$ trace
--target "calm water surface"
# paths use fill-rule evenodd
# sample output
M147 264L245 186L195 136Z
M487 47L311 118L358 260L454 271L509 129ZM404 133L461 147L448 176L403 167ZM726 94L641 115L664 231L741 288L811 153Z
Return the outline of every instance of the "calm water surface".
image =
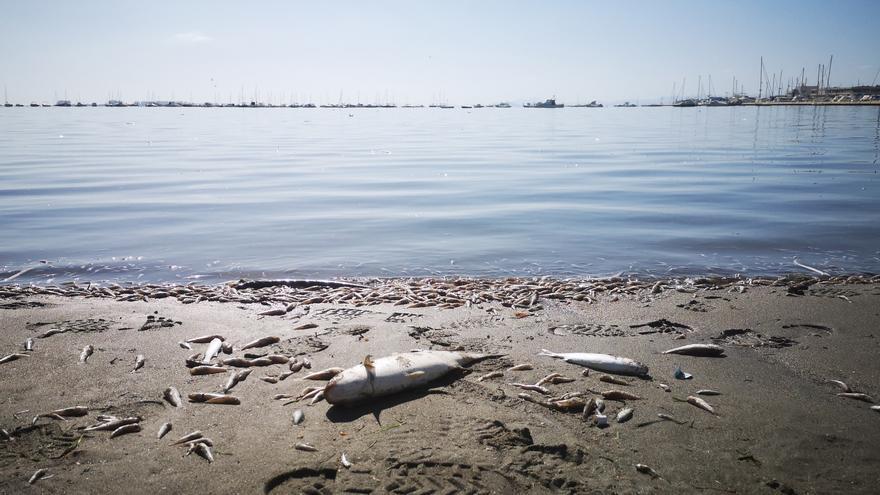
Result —
M0 108L0 281L31 267L14 281L59 282L66 280L216 281L239 277L425 276L438 274L594 276L624 273L659 276L705 274L767 275L797 270L794 260L831 272L880 272L880 109L861 107L728 108L418 109L335 110L311 109L86 108Z

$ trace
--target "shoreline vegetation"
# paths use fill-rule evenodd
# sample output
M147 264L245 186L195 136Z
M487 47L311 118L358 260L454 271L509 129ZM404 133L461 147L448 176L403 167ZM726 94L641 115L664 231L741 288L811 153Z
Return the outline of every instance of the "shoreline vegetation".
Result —
M310 493L760 493L873 493L880 440L876 357L880 349L880 275L823 275L807 266L805 272L774 278L704 277L674 279L430 278L421 279L243 280L214 285L65 283L57 286L0 285L0 493L17 493L34 484L47 493L151 493L172 487L175 492ZM370 370L386 379L417 383L396 394L364 398L355 404L327 404L324 388ZM478 361L453 367L431 383L414 382L435 369L404 363L466 361L480 355ZM388 363L402 363L409 378L389 376Z

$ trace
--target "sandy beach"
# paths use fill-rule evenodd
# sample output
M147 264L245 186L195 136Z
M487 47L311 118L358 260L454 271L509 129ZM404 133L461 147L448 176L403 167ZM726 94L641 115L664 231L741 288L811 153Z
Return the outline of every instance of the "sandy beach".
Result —
M351 286L330 284L234 284L219 286L124 286L0 287L0 353L25 355L0 365L0 493L783 493L875 493L880 454L880 413L865 401L843 396L842 380L852 392L878 397L880 341L880 282L875 278L797 277L776 280L706 279L672 281L445 280L368 280ZM349 407L292 400L305 388L326 383L301 379L308 373L414 349L457 350L505 355L480 362L420 389ZM241 402L239 406L188 402L189 393L219 392L235 369L193 377L185 359L208 349L208 343L182 348L178 342L211 333L223 336L233 347L231 356L221 353L213 362L232 357L279 355L312 365L289 375L290 363L251 367L251 375L228 392ZM543 349L559 352L596 352L631 358L649 366L648 378L614 376L618 384L602 381L602 373L537 354ZM579 410L560 411L536 402L566 397L597 398L613 389L639 397L634 400L604 400L608 426L598 427ZM101 416L138 417L141 430L111 438L111 431L84 431ZM213 463L173 442L196 429L212 440ZM722 345L724 358L661 354L669 348L698 343ZM534 384L552 372L574 380L545 386L550 394L520 389L510 383ZM87 415L62 419L36 415L74 406L88 407ZM278 336L279 343L241 351L243 344L265 336ZM182 407L173 407L162 395L172 385L183 395ZM703 399L715 409L714 415L687 402L689 395ZM623 408L634 408L632 419L621 423L615 417ZM161 440L156 433L166 421L173 429ZM672 376L678 367L693 377L685 381ZM82 364L81 353L90 344L95 352ZM294 425L294 410L302 410L305 420ZM40 468L49 477L27 482ZM298 442L314 446L314 452L295 449ZM143 367L133 372L138 354L145 358ZM34 338L33 351L23 350L27 338ZM696 395L707 388L721 395ZM504 375L479 380L495 370ZM525 363L533 369L508 371Z

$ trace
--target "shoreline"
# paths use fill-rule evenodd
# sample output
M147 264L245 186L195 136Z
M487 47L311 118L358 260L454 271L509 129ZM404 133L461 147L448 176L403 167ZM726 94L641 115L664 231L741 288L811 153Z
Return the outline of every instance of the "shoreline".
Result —
M880 416L867 403L840 396L835 380L877 398L880 276L792 276L768 279L724 278L653 280L607 279L365 279L349 281L364 287L296 283L191 285L157 284L127 285L0 286L0 351L30 356L0 364L0 426L12 438L0 438L0 493L20 493L38 468L53 476L34 485L46 493L182 492L305 493L512 493L872 493L874 484ZM182 349L177 342L207 334L222 334L233 346L232 356L263 352L311 362L311 370L355 366L368 354L379 357L416 348L505 354L432 384L430 389L378 399L366 406L352 408L272 399L278 395L294 395L321 382L303 380L305 369L283 378L287 364L251 368L251 376L231 390L241 405L186 403L175 409L163 399L163 390L172 385L182 393L217 392L235 368L218 375L192 376L185 365L186 356L208 349L205 343ZM556 411L523 399L517 383L531 383L556 372L574 381L547 386L551 396L622 389L641 398L622 402L606 400L609 427L599 429L577 412ZM537 355L541 348L559 352L601 352L635 359L649 367L649 379L618 377L625 385L609 384L580 367ZM100 414L141 418L142 431L112 438L108 431L84 431ZM213 441L213 464L170 443L196 429ZM661 354L666 349L692 343L721 344L727 357L713 358ZM36 414L76 405L89 408L85 417L31 421ZM702 389L715 389L722 395L701 397L715 408L717 416L680 401ZM279 336L278 344L242 352L242 344L267 335ZM619 424L614 418L623 408L634 408L634 418ZM85 364L78 361L86 344L96 349ZM165 421L174 425L161 441L155 434ZM296 426L291 419L295 408L304 411L305 421ZM694 377L688 381L673 378L676 366ZM21 351L26 338L34 338L33 352ZM296 450L296 443L312 444L317 452ZM636 464L648 465L658 477L635 469ZM534 369L510 372L510 367L527 363ZM144 367L133 371L137 355L145 356ZM504 376L479 379L496 370ZM352 466L342 466L342 452Z

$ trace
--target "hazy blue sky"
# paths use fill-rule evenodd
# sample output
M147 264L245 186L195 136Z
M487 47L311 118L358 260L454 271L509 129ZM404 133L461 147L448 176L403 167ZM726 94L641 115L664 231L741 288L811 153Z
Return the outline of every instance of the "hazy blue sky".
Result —
M751 93L758 89L759 56L763 55L769 72L784 70L783 79L798 75L805 66L811 82L815 81L817 65L833 54L832 85L872 81L880 68L880 1L642 1L638 2L546 1L313 1L229 2L217 1L1 1L0 6L0 83L7 85L10 101L48 101L67 95L71 100L104 101L114 94L131 101L144 98L238 101L242 90L249 101L257 88L262 99L337 102L342 90L345 100L371 102L388 98L400 103L430 103L439 96L453 104L544 98L556 95L560 101L650 100L672 94L672 84L686 77L688 93L695 93L698 75L711 76L715 94L729 92L736 75Z

